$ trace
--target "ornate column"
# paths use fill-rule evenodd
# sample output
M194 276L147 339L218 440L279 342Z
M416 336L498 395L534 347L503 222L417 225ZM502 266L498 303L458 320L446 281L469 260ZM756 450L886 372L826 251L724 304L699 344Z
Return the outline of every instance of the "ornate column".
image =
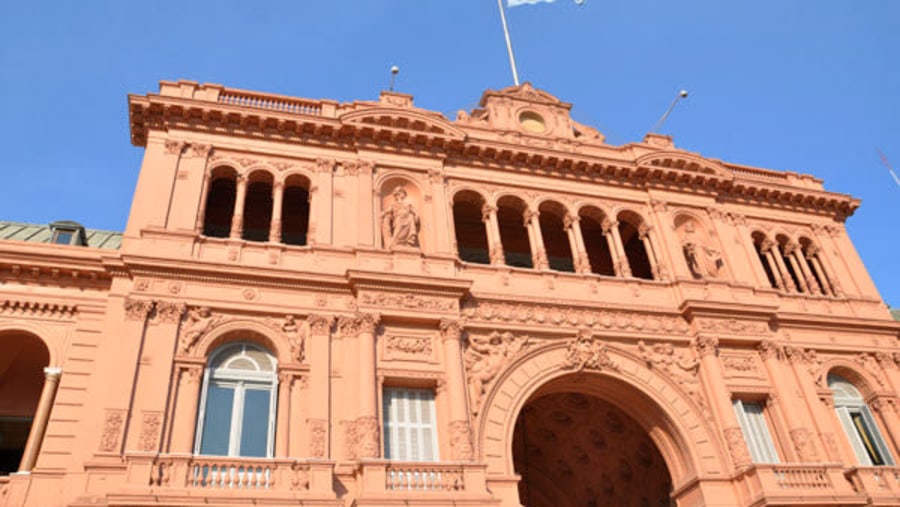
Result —
M786 358L789 362L801 396L793 396L793 400L802 397L807 406L807 411L800 411L801 416L807 419L805 423L807 427L817 429L819 442L826 451L829 459L840 461L840 454L835 441L835 429L830 423L835 418L826 413L822 404L818 402L819 398L814 378L810 371L818 368L819 362L815 351L787 346L783 349ZM791 437L794 442L808 442L808 452L812 457L810 461L820 460L813 435L798 433L791 431Z
M54 399L57 391L62 369L58 367L48 367L44 369L45 380L29 434L23 453L19 468L20 473L31 471L35 465L44 437Z
M788 290L787 282L791 282L791 287L794 284L788 278L786 281L784 274L776 260L778 252L773 252L774 244L770 239L766 238L760 245L760 249L764 256L775 279L777 288L784 291Z
M649 237L650 227L642 223L638 230L639 236L643 243L649 259L650 261L652 274L655 280L661 280L661 274L659 262L652 242Z
M785 418L798 462L813 462L818 460L818 456L809 437L809 430L802 423L798 414L799 406L792 402L796 397L797 386L783 370L780 361L784 355L781 349L775 342L764 340L759 344L759 353L768 374L771 384L775 391L778 400L782 402L780 406Z
M236 196L230 234L229 237L235 239L240 239L243 231L243 217L247 186L247 176L240 174L236 178Z
M609 231L612 241L612 247L611 251L613 258L615 270L618 276L627 278L632 277L632 273L630 267L627 257L625 253L618 226L619 221L605 221L602 225L605 235Z
M831 278L828 277L819 260L817 255L819 251L818 247L814 245L809 245L806 252L806 257L822 284L825 295L837 296L837 291L832 282Z
M897 398L880 396L870 402L869 405L876 414L880 417L883 422L889 438L894 442L894 449L900 449L900 419L896 413L897 407Z
M568 214L564 218L564 226L567 232L568 236L574 264L576 272L581 273L591 273L591 267L587 254L580 226L580 216Z
M378 395L378 384L376 376L376 364L375 333L380 320L380 315L365 313L360 313L355 317L358 326L359 380L359 399L358 416L355 422L356 442L356 458L377 458L380 454L381 444L377 405Z
M330 382L331 368L330 352L331 348L331 331L334 321L334 317L330 315L309 315L308 322L310 336L308 345L307 356L310 367L309 398L310 402L308 408L309 456L315 458L326 458L330 457L329 446L329 429L331 394ZM302 455L299 446L299 439L293 439L291 456L297 456Z
M700 361L700 373L707 391L711 396L711 405L721 425L728 449L736 468L740 468L751 464L752 462L741 428L733 409L730 395L725 386L724 377L718 355L718 338L704 335L698 335L695 339L693 344Z
M482 221L484 222L489 248L490 261L491 265L505 265L505 257L503 249L502 240L500 234L497 213L497 207L489 204L484 204L481 209L482 213Z
M170 453L187 454L193 454L201 381L204 366L200 364L181 363L177 365L178 384L171 433L172 434Z
M793 271L796 275L800 290L800 291L808 294L811 293L811 289L807 283L806 277L806 273L801 269L800 264L797 259L796 252L798 248L797 243L789 242L784 245L784 254L788 259L788 261L793 269Z
M278 243L282 242L282 213L283 205L284 185L284 181L276 181L273 185L273 199L272 218L270 226L269 241Z
M444 348L446 363L446 383L450 404L449 411L450 415L449 430L451 449L451 459L455 461L471 461L473 457L473 450L471 430L468 415L466 400L463 359L461 349L462 328L458 321L445 320L440 323L441 336Z
M783 254L777 245L773 243L771 248L769 249L769 253L774 260L784 284L788 291L794 293L798 292L798 288L794 282L784 262L784 258Z
M533 264L535 269L549 269L549 267L539 221L539 212L528 209L523 214L525 225L528 230L532 250Z
M295 379L295 373L291 371L281 371L278 375L278 384L277 415L275 437L275 458L284 458L290 456L289 449L289 442L291 439L291 413L293 408L291 402L293 386Z
M813 274L800 246L795 243L792 246L791 255L794 262L795 266L799 266L801 275L810 294L821 295L822 291Z

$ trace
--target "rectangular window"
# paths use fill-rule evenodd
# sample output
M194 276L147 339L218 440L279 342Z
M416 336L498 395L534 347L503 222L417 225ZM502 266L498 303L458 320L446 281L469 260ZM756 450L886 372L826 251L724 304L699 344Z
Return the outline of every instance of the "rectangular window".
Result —
M779 459L769 429L762 404L758 402L748 402L740 400L732 400L734 409L752 458L755 463L778 463Z
M864 465L892 465L893 461L869 411L867 406L837 406L836 410L843 427L858 459Z
M383 399L383 424L385 457L392 460L405 461L438 461L434 391L426 389L392 388L385 387Z

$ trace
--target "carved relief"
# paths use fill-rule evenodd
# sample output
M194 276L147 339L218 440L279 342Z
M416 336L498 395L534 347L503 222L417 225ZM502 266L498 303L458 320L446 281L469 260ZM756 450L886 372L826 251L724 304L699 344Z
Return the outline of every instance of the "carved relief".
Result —
M150 300L127 298L124 302L125 316L126 320L135 321L144 321L154 306L154 302Z
M409 202L407 192L404 186L400 185L392 193L394 200L390 207L382 213L382 234L385 247L391 249L400 247L413 248L419 248L419 240L418 236L420 223L415 207Z
M443 340L460 340L462 335L462 326L458 321L450 320L442 320L439 325L439 327Z
M322 419L310 419L309 422L310 446L310 456L314 458L325 458L327 449L327 421Z
M697 352L699 357L704 357L711 354L716 356L718 353L718 339L714 337L700 335L694 340L693 345Z
M422 296L411 294L373 293L366 292L360 295L360 303L368 305L381 307L436 311L447 312L454 311L456 307L455 301L450 299Z
M180 155L184 148L186 143L182 141L166 140L164 145L166 153L171 154Z
M758 347L760 356L764 361L772 358L779 359L783 359L783 350L781 346L770 340L763 340Z
M699 386L697 375L699 368L699 361L695 358L689 358L683 353L677 353L672 343L656 343L649 347L641 339L638 343L638 348L642 358L649 368L658 370L665 376L673 380L683 391L687 393L707 417L711 417L704 398Z
M308 465L296 462L291 464L291 470L290 483L292 491L308 490L309 486L309 476Z
M475 335L469 335L464 359L470 390L470 398L474 414L478 412L482 398L486 391L488 386L507 363L527 346L531 340L527 337L518 337L509 332L494 332L486 338Z
M348 425L346 446L350 459L367 458L378 458L380 453L380 427L376 417L360 417Z
M209 307L193 307L188 310L182 326L178 344L179 352L183 354L188 353L196 343L200 336L206 333L217 324L222 321L224 317L220 315L212 315L211 311Z
M803 462L814 462L819 461L817 451L809 430L805 428L793 428L789 433L792 441L800 459Z
M311 333L317 335L325 335L329 333L335 320L333 316L327 315L310 315L307 320Z
M754 355L740 354L722 354L721 359L725 376L734 377L746 377L763 378Z
M457 461L471 461L474 457L471 429L468 421L451 421L449 425L449 431L451 446L452 460Z
M124 425L125 417L125 410L107 410L103 424L103 428L100 441L99 450L105 452L114 452L118 451L121 434Z
M295 316L291 315L287 315L280 321L275 321L268 319L270 326L279 331L287 338L290 345L292 359L297 362L303 362L305 359L305 337L297 324Z
M806 350L800 348L789 346L785 346L783 350L786 358L792 363L805 365L809 374L811 375L813 379L817 379L817 383L821 383L821 379L819 379L819 373L822 366L822 362L818 357L816 351L812 349Z
M21 315L40 316L46 318L72 318L77 312L77 307L74 305L58 303L29 301L15 300L0 300L0 315Z
M388 335L385 339L386 359L390 358L417 357L421 358L424 357L431 358L433 350L432 338L428 336L412 336Z
M150 452L158 450L158 442L162 421L162 417L160 413L154 412L144 412L142 415L142 421L139 439L139 446L140 450Z
M756 335L769 333L769 327L767 323L758 321L746 321L735 319L716 319L698 318L697 323L699 328L704 331L721 332L736 334L751 334Z
M877 382L880 388L885 388L886 384L883 372L875 358L871 354L865 353L860 353L855 358L855 362L862 366L864 370L870 374Z
M729 452L733 460L736 467L740 468L751 464L752 463L747 446L740 427L725 428L723 432Z
M176 303L164 301L157 301L155 306L156 306L155 320L162 323L176 323L180 321L185 310L186 306L184 303Z
M608 355L606 351L606 344L600 340L595 338L591 332L586 329L581 329L575 339L570 341L565 358L561 365L561 369L573 369L577 371L581 371L586 369L599 371L604 369L619 370L619 365L612 360Z

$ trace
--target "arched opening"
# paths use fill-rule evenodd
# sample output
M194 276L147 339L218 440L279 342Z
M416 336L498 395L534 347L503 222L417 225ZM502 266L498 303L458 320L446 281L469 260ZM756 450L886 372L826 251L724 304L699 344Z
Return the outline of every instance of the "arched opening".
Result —
M797 272L788 251L788 247L789 239L783 235L776 236L777 250L777 255L780 255L785 269L793 282L793 287L795 287L797 292L804 292L804 285L801 281L801 274Z
M519 501L524 507L639 506L674 506L671 475L661 453L645 429L615 403L575 387L574 383L553 381L529 399L519 414L513 435L513 460L515 471L522 476L519 485Z
M832 293L830 284L825 273L819 257L819 249L814 245L810 239L802 237L799 242L801 250L801 256L809 267L813 280L818 286L820 293L827 295Z
M776 278L773 268L766 257L765 248L766 236L761 232L757 231L752 233L752 238L755 250L769 282L772 288L777 288L778 284Z
M459 256L462 261L483 264L490 264L490 258L486 227L483 218L482 209L485 203L483 198L477 192L467 191L461 191L454 196L453 209L453 214L455 233Z
M534 268L529 240L529 234L524 221L524 213L527 207L523 200L511 196L505 196L498 201L498 209L497 214L502 246L504 251L506 265L515 267Z
M21 333L14 333L0 336L0 475L7 475L18 470L32 425L33 419L40 399L45 377L43 369L49 365L49 351L41 340L29 334Z
M854 453L862 466L890 466L894 465L894 460L872 413L859 390L851 381L841 375L855 372L833 371L827 374L827 385L832 390L835 412Z
M310 214L310 207L309 180L302 176L294 175L286 179L283 197L282 208L282 220L281 241L286 244L303 246L308 244L308 233Z
M605 217L602 211L596 208L590 207L581 210L579 222L592 273L607 276L615 276L615 270L609 243L603 231L603 224Z
M554 202L543 202L539 208L539 223L549 266L552 270L568 272L575 272L574 263L568 235L565 229L563 218L566 214L566 210L561 204Z
M269 231L272 217L273 203L272 191L273 187L273 176L265 171L256 171L249 177L243 212L244 220L242 234L244 240L264 242L269 240Z
M650 280L654 279L649 255L639 232L643 220L636 214L629 212L625 212L618 217L619 223L618 229L630 270L633 277Z
M229 236L233 220L236 196L236 171L229 167L222 167L216 169L213 173L209 184L205 206L203 232L204 236L225 238Z

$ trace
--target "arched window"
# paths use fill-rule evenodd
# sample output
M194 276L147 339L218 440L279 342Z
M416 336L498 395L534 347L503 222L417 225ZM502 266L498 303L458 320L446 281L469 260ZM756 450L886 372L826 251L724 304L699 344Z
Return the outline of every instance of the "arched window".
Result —
M847 437L860 463L864 465L893 465L893 460L871 413L862 396L853 384L841 376L832 373L827 376L828 386L833 392L835 410Z
M230 233L234 212L236 196L236 172L230 168L219 168L213 174L209 184L204 210L203 235L210 237L227 238Z
M528 230L525 224L525 217L524 213L527 208L525 203L520 199L509 196L499 199L497 215L501 241L503 247L506 265L515 267L534 268Z
M290 176L285 183L282 207L282 220L281 241L286 244L303 246L308 244L308 233L310 214L309 180L301 176Z
M250 176L247 187L243 213L244 218L242 238L246 240L264 242L269 240L269 230L271 225L273 205L273 179L271 175L263 171L257 171Z
M254 344L244 343L231 343L220 348L212 354L205 372L198 423L195 453L205 455L253 457L271 457L273 448L276 395L276 361L270 353Z
M772 265L766 251L771 247L771 243L762 232L757 231L752 233L752 238L755 250L769 282L772 288L779 288L779 284L776 276L777 266Z
M561 204L553 202L543 202L539 208L539 223L549 266L552 270L568 272L574 272L574 262L568 234L565 228L563 218L566 214L566 210Z
M484 205L484 200L479 194L469 191L459 192L454 198L453 207L453 215L456 240L460 259L467 262L486 264L490 264L490 258L486 227L483 218L482 210Z
M590 264L592 273L609 276L615 276L615 269L612 256L609 237L604 231L603 226L605 215L597 208L585 208L580 213L580 225L585 248Z
M20 470L29 471L31 466L23 463L23 456L42 393L45 377L44 369L49 363L49 351L40 339L32 335L15 333L8 335L0 336L0 356L2 363L0 370L0 477ZM31 460L38 454L36 449Z
M642 221L639 216L632 213L624 213L619 218L619 232L632 276L636 278L651 280L654 278L650 259L643 240L639 232Z

